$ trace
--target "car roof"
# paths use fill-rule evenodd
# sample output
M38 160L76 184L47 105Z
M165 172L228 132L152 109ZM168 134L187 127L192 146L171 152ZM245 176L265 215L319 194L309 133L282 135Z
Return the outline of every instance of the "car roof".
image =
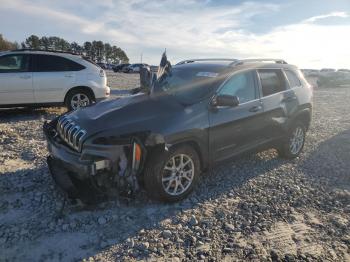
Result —
M81 55L70 52L59 51L47 50L28 49L18 49L16 50L10 50L2 52L0 52L0 55L9 54L37 54L54 55L63 56L68 57L66 56L75 57L73 58L81 57Z
M195 60L186 60L178 63L173 67L180 68L197 68L201 70L204 70L217 72L236 71L248 69L282 69L280 68L296 70L297 68L295 65L287 64L284 60L280 59L248 59L244 60L232 59L197 59L199 60L193 59Z
M206 71L215 72L219 72L226 71L226 69L229 69L229 63L225 63L207 62L194 62L196 63L177 64L173 67L175 68L188 69L192 69Z

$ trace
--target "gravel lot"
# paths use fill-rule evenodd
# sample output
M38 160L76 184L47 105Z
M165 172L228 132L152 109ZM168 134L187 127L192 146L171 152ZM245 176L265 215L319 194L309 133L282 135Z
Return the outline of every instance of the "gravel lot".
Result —
M279 159L274 150L246 156L224 163L205 174L194 193L185 201L170 205L150 201L142 191L132 199L116 199L93 207L85 208L67 203L62 211L63 200L51 179L45 160L47 155L46 144L42 132L42 123L65 111L59 108L28 110L20 109L0 110L0 261L74 261L79 260L96 261L137 260L145 259L155 260L161 258L168 261L195 260L211 261L234 260L283 260L287 261L300 260L311 261L315 260L350 261L350 88L326 88L315 90L313 120L306 142L304 152L300 158L290 161ZM113 93L118 95L118 88L130 88L138 85L138 75L109 74L110 85L115 89Z

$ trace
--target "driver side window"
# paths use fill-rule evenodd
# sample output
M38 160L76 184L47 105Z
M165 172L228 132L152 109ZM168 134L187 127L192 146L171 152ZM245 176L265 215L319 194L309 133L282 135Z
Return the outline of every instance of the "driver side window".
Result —
M16 54L6 55L0 57L0 73L10 73L23 72L27 72L29 69L29 57L28 55Z
M248 71L250 72L244 72L233 75L223 86L220 90L219 93L221 95L225 95L236 96L239 98L239 102L242 103L249 102L249 101L257 99L257 91L255 86L254 75L252 71Z

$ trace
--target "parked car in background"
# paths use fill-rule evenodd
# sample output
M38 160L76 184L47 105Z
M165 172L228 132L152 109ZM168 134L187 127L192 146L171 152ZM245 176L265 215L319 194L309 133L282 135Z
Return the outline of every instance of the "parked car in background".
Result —
M103 69L107 69L107 64L99 62L97 63L96 64Z
M320 70L321 73L325 73L336 72L336 70L331 68L324 68Z
M93 192L103 194L117 190L131 191L138 187L138 181L152 198L171 202L181 200L187 196L201 177L200 173L215 164L246 152L264 150L272 147L277 149L280 156L289 159L297 157L303 149L306 133L310 125L312 108L312 89L298 68L281 60L249 59L245 60L225 59L186 60L172 67L169 62L162 63L162 73L148 92L144 92L114 100L105 101L90 107L63 115L44 125L50 155L48 162L53 179L73 198L91 196Z
M338 69L337 72L346 73L350 73L350 69Z
M132 64L125 68L123 70L124 73L138 73L140 72L140 68L144 66L148 66L148 64L138 63L140 64Z
M108 63L106 65L106 70L113 70L113 69L115 65Z
M0 107L37 106L43 106L64 105L70 110L74 110L109 97L110 93L110 89L107 85L107 79L104 70L92 62L85 59L78 55L67 53L50 51L22 50L15 50L0 53Z
M130 64L128 63L122 63L124 64L120 64L113 67L113 71L116 72L123 72L124 68L128 67Z

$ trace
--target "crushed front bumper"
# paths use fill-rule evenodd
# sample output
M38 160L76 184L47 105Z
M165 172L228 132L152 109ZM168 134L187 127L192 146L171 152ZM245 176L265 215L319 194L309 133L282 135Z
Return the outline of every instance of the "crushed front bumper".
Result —
M50 172L54 180L61 189L68 194L69 198L78 198L82 191L80 187L80 181L86 183L93 180L98 177L103 173L106 173L119 176L125 170L121 170L120 162L123 156L126 160L125 148L131 145L115 145L111 146L101 145L94 145L88 146L81 152L75 151L66 145L64 141L59 136L55 129L54 124L49 123L45 123L43 129L47 142L47 147L49 152L49 156L47 160ZM128 160L125 161L128 161L124 167L126 169L130 164Z

